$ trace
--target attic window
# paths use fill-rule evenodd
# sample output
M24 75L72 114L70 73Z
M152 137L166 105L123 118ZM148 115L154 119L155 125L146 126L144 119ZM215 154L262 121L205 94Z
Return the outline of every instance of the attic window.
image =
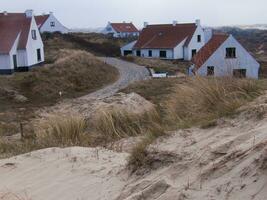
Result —
M35 40L37 39L36 32L36 30L32 30L31 33L32 35L32 39Z
M50 26L53 27L55 27L55 22L50 22Z
M197 35L197 41L200 42L201 42L201 35Z
M161 32L157 34L160 36L162 36L164 34Z
M236 48L226 48L226 58L236 58Z

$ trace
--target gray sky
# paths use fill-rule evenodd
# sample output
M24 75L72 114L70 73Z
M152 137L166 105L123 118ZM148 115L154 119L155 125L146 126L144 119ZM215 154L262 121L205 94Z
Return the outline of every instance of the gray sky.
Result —
M228 25L232 25L263 24L261 23L267 24L267 0L181 0L41 0L0 0L0 4L1 12L5 10L9 12L22 12L29 8L34 9L36 15L45 12L53 11L57 18L70 28L104 27L108 21L116 22L129 21L134 22L137 26L141 27L144 21L148 21L150 23L169 23L176 19L179 22L192 22L196 19L201 19L201 23L205 25L215 26Z

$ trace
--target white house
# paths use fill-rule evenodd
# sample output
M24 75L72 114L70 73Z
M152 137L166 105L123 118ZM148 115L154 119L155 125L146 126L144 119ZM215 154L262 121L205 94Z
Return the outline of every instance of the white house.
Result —
M55 32L59 32L65 34L69 32L68 28L67 28L56 18L52 12L50 12L50 13L46 15L47 14L36 16L35 15L35 19L37 23L39 29L41 33L48 32L52 33Z
M196 54L205 44L207 39L208 39L203 28L201 27L200 20L196 20L195 23L182 24L175 21L171 24L148 25L146 22L145 26L141 33L139 38L133 47L132 51L135 56L139 56L149 58L175 59L191 60L192 56Z
M132 55L133 53L133 48L137 41L134 41L130 43L125 45L126 46L121 47L121 55L123 56Z
M232 35L224 34L214 34L207 44L200 50L192 60L193 64L190 69L190 73L197 75L206 76L225 76L246 77L251 78L258 79L260 65L250 54Z
M109 34L116 38L120 38L135 37L139 36L139 30L132 24L134 23L125 23L127 22L119 23L112 23L108 22L108 24L105 29L104 29L102 33L105 34Z
M0 13L0 74L10 74L16 71L22 71L27 70L31 67L38 64L42 63L44 60L44 51L43 44L32 10L28 10L23 13L10 13L6 12Z

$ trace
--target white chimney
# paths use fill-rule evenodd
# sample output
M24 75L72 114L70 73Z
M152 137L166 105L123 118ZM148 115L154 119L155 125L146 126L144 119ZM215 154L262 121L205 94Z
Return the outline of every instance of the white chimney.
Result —
M9 14L7 13L9 12L5 11L3 12L4 16L7 16Z
M26 17L28 18L32 18L33 16L33 10L31 9L29 9L25 11Z
M196 26L200 26L201 22L198 18L195 22Z
M175 20L173 22L173 26L176 26L178 22Z
M206 43L212 38L213 34L213 30L210 28L205 28L204 31L205 43Z
M147 27L149 23L148 22L144 22L144 28L146 28Z
M53 15L53 12L51 11L48 13L51 15Z

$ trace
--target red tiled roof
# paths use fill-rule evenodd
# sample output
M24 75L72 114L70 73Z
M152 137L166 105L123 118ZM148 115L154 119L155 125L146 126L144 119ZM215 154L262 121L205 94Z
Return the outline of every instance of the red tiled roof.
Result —
M185 46L187 46L191 40L192 37L197 27L195 23L191 23L187 24L179 24L175 25L175 26L171 24L159 25L150 25L143 29L137 42L134 48L138 49L145 48L173 48L175 47L184 40L186 39Z
M31 24L31 18L26 18L26 17L25 13L8 13L6 16L4 13L0 13L0 53L9 53L15 41L19 34L20 34L18 49L25 49L27 44L28 37Z
M216 33L218 34L214 34L207 44L201 48L198 52L194 57L192 60L192 61L195 65L195 71L201 67L213 54L227 39L230 36L227 34L222 34Z
M134 23L111 23L111 25L116 32L139 32L137 28L132 24Z
M44 24L47 19L48 19L49 15L41 15L39 16L35 16L35 18L38 28L39 28Z

